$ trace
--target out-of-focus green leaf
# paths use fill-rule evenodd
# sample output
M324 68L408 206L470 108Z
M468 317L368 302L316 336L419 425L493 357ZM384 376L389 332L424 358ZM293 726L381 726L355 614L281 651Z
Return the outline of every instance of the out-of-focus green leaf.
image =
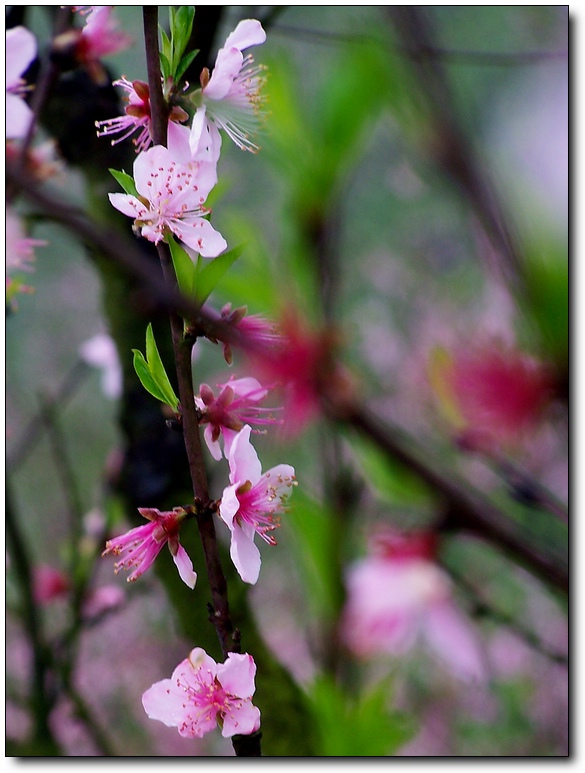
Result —
M197 279L196 296L199 303L204 303L214 289L228 270L240 256L244 249L244 245L239 245L231 250L222 254L206 264L201 270Z
M432 501L432 494L423 481L409 469L397 461L392 461L371 442L356 433L351 433L350 445L357 461L361 468L365 479L375 490L382 501L395 506L419 506L423 507Z
M297 546L298 563L307 588L307 596L316 617L320 618L331 619L337 614L341 601L342 594L339 585L339 571L333 551L336 541L332 531L338 527L332 514L321 504L297 488L290 510L287 515L287 523L294 535Z
M137 190L133 179L130 175L123 171L114 170L113 168L108 170L128 195L132 195L138 197L139 195Z
M355 757L360 756L391 756L412 736L414 729L413 723L397 712L388 709L389 689L387 682L381 682L373 689L356 698L347 694L327 676L322 675L315 680L308 690L309 699L314 715L314 720L321 748L321 756Z

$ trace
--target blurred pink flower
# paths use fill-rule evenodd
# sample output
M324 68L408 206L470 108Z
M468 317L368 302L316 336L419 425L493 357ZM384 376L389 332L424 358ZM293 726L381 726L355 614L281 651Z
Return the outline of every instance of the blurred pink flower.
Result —
M278 345L282 344L283 340L276 323L259 315L247 315L247 306L239 307L232 311L230 302L223 306L220 315L221 320L233 326L242 336L242 346L256 352L273 351ZM224 358L228 364L232 364L232 353L230 344L224 341L223 347Z
M188 657L176 667L170 679L165 679L152 685L142 696L143 706L149 718L160 721L170 727L177 727L180 736L200 738L220 724L223 736L227 738L237 734L248 735L260 728L260 710L252 704L252 697L255 691L255 680L256 666L251 655L231 653L223 664L218 664L201 648L194 648Z
M308 329L295 313L288 311L279 325L280 340L273 339L266 345L255 346L253 341L247 351L253 370L263 382L273 384L283 390L284 402L284 428L290 434L297 434L321 409L323 395L332 401L344 399L350 386L346 376L335 362L333 354L337 341L337 333L326 329L315 332Z
M137 153L147 149L153 142L151 131L151 110L148 84L138 80L131 82L123 77L113 82L113 86L119 86L127 92L126 100L128 104L125 108L125 115L101 121L95 123L98 137L120 134L121 135L110 143L114 145L126 139L138 131L138 136L133 139ZM169 131L172 122L178 122L187 120L188 114L178 106L173 106L169 116ZM184 127L188 135L189 130Z
M232 442L245 423L264 425L280 423L271 412L279 409L263 408L258 405L268 394L268 389L264 388L256 379L249 377L237 379L233 378L227 383L218 385L221 390L216 399L211 388L206 384L200 385L200 394L194 398L201 415L200 423L205 424L204 437L212 456L219 461L222 456L219 440L221 434L224 442L224 454L228 457Z
M230 470L229 480L231 485L224 490L219 507L219 515L231 530L231 543L230 554L233 562L243 581L252 584L257 582L261 564L260 552L254 543L254 537L256 533L268 544L275 545L277 541L269 533L279 526L275 515L282 512L295 484L294 468L289 465L282 464L274 467L262 474L260 461L249 439L251 427L247 424L235 437L227 453Z
M163 512L153 508L137 508L141 515L151 522L132 529L124 534L107 541L102 556L111 553L115 555L125 554L124 558L115 564L116 575L121 569L132 572L126 581L133 582L152 566L162 547L167 543L175 564L182 580L191 590L195 586L197 575L194 571L192 563L184 548L179 543L179 530L186 517L185 509L178 507L173 510Z
M225 250L227 243L204 217L210 211L202 206L217 181L216 166L205 162L178 163L169 149L162 146L155 146L138 155L134 163L134 180L139 197L120 193L110 193L109 198L113 206L124 214L135 219L135 226L146 239L158 244L170 232L204 257L215 257Z
M495 444L518 444L542 419L544 409L552 396L553 385L551 378L544 365L518 350L495 342L488 342L450 353L441 351L441 360L435 359L431 379L437 395L445 412L459 431L461 439L473 447L483 447Z
M32 263L35 259L33 248L37 246L45 246L47 242L26 237L24 231L21 220L17 214L10 207L6 207L5 233L6 261L6 301L10 302L17 292L31 292L32 288L23 284L17 276L20 272L33 272Z
M34 567L33 572L33 595L34 599L37 604L44 605L54 600L67 594L70 589L70 580L67 574L49 565L41 564Z
M118 23L112 15L115 6L90 6L90 11L86 14L86 23L81 32L81 37L77 47L78 57L83 61L87 62L100 59L105 56L117 53L132 45L133 41L131 37L118 29Z
M346 580L347 599L342 621L342 637L347 647L356 657L366 659L379 655L401 656L422 640L426 643L443 664L457 676L465 680L482 681L486 678L483 656L478 638L470 623L453 602L450 579L431 559L433 540L432 535L414 534L410 542L408 535L395 535L388 531L372 543L373 553L349 567Z
M35 37L29 30L22 26L18 26L6 31L6 60L5 74L6 78L5 127L6 139L15 139L24 137L28 131L33 115L31 110L22 97L27 88L21 76L27 69L36 56L37 50L37 45Z
M117 349L114 340L108 334L100 333L85 341L80 348L80 355L89 365L99 368L102 372L102 389L105 395L112 399L118 399L122 393L122 384L123 380L122 371Z
M261 123L262 109L265 100L261 93L265 78L261 75L263 67L253 65L253 56L249 53L245 58L242 53L244 49L264 43L266 35L259 21L251 19L241 21L227 38L223 47L218 52L213 73L205 67L201 75L201 90L193 96L197 108L191 128L191 144L198 148L202 133L209 132L216 160L219 156L221 144L219 129L223 129L237 146L244 150L256 152L260 149L251 139Z
M106 585L95 589L91 592L84 601L83 608L83 617L88 620L93 620L121 606L125 600L125 593L120 587L112 585Z

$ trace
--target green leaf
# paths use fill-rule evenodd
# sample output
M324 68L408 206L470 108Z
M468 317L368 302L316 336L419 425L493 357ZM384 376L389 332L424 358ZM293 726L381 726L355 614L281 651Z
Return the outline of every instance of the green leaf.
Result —
M195 58L199 52L199 49L195 49L195 50L185 55L182 59L176 71L174 80L177 82L181 79L187 69Z
M199 303L204 303L214 289L228 270L240 256L244 249L244 245L240 245L225 253L224 253L205 265L198 276L197 283L196 297Z
M147 362L142 353L136 349L132 349L134 356L133 364L136 372L144 388L157 399L166 403L165 397L156 382L151 373Z
M148 367L152 376L163 395L163 400L175 410L177 410L179 401L172 387L166 372L155 341L151 323L148 324L146 336L146 356L148 363Z
M130 175L123 171L118 171L110 168L109 171L116 180L127 194L132 195L138 197L139 195L137 190L133 179Z
M182 294L190 298L195 297L195 290L197 283L197 277L198 273L197 268L188 254L176 241L172 236L168 241L179 288Z
M161 70L162 75L165 80L170 77L172 77L172 67L170 62L167 56L160 52L159 54Z

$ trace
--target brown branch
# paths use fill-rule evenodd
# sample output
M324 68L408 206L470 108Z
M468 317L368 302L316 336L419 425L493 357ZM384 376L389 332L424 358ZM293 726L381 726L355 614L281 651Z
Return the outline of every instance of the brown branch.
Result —
M342 408L327 404L325 408L329 415L346 423L371 440L387 455L404 463L443 497L447 506L447 517L441 528L445 530L454 529L472 532L489 541L520 562L545 582L567 592L569 582L567 556L553 555L548 551L527 541L527 535L521 532L507 516L487 497L458 476L454 470L444 468L441 462L431 455L419 444L398 427L385 422L359 405L347 403Z
M183 319L175 312L170 311L171 329L181 408L183 432L195 500L201 503L197 521L205 558L207 573L211 589L213 608L210 618L216 629L224 659L231 652L240 652L240 641L231 620L226 579L221 564L213 517L214 509L210 501L198 419L193 393L191 355L194 337L184 335ZM166 145L167 134L168 108L164 103L160 76L158 38L158 6L143 6L144 31L151 109L153 139L156 145ZM233 744L237 756L260 756L260 732L247 738L236 737ZM165 283L170 288L174 288L176 279L168 244L160 242L157 246Z

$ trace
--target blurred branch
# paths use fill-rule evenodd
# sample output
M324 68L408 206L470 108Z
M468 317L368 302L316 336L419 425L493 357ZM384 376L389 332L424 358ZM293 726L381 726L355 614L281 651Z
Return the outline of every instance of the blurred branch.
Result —
M523 626L511 615L495 607L493 603L485 598L483 594L460 573L443 563L444 567L456 582L470 597L473 607L470 614L491 619L495 622L508 628L533 649L550 660L560 665L568 666L568 656L550 650L544 642L531 630Z
M491 500L458 476L453 469L446 468L413 438L396 426L388 423L357 404L347 404L339 409L329 404L326 409L330 415L344 422L372 440L378 447L392 458L400 460L415 472L444 498L447 508L447 515L440 528L445 531L450 529L470 531L491 542L522 563L546 583L551 584L567 593L569 580L566 556L552 555L548 546L531 544L527 538Z
M9 487L7 485L5 510L6 532L10 545L10 554L21 591L24 625L30 645L32 654L31 685L30 693L34 720L33 738L44 750L43 755L55 756L58 752L58 745L49 726L49 716L53 706L46 689L46 678L49 666L47 653L42 637L40 620L34 597L33 578L31 560L25 538L21 532L19 521L14 511Z
M14 445L12 453L6 455L6 472L9 474L15 471L24 462L28 455L35 447L40 437L47 427L43 414L43 409L37 415L32 418ZM53 396L45 396L44 401L45 406L50 405L58 405L62 409L75 394L89 373L90 368L83 360L78 360L70 370Z
M474 209L499 257L497 272L517 297L522 297L526 291L523 272L523 261L516 239L505 217L486 170L479 164L474 151L459 123L453 97L448 78L439 59L429 56L429 52L437 50L430 19L422 6L389 6L387 11L399 35L400 42L412 63L412 68L430 111L430 119L434 134L431 144L431 153L436 163L456 184Z

